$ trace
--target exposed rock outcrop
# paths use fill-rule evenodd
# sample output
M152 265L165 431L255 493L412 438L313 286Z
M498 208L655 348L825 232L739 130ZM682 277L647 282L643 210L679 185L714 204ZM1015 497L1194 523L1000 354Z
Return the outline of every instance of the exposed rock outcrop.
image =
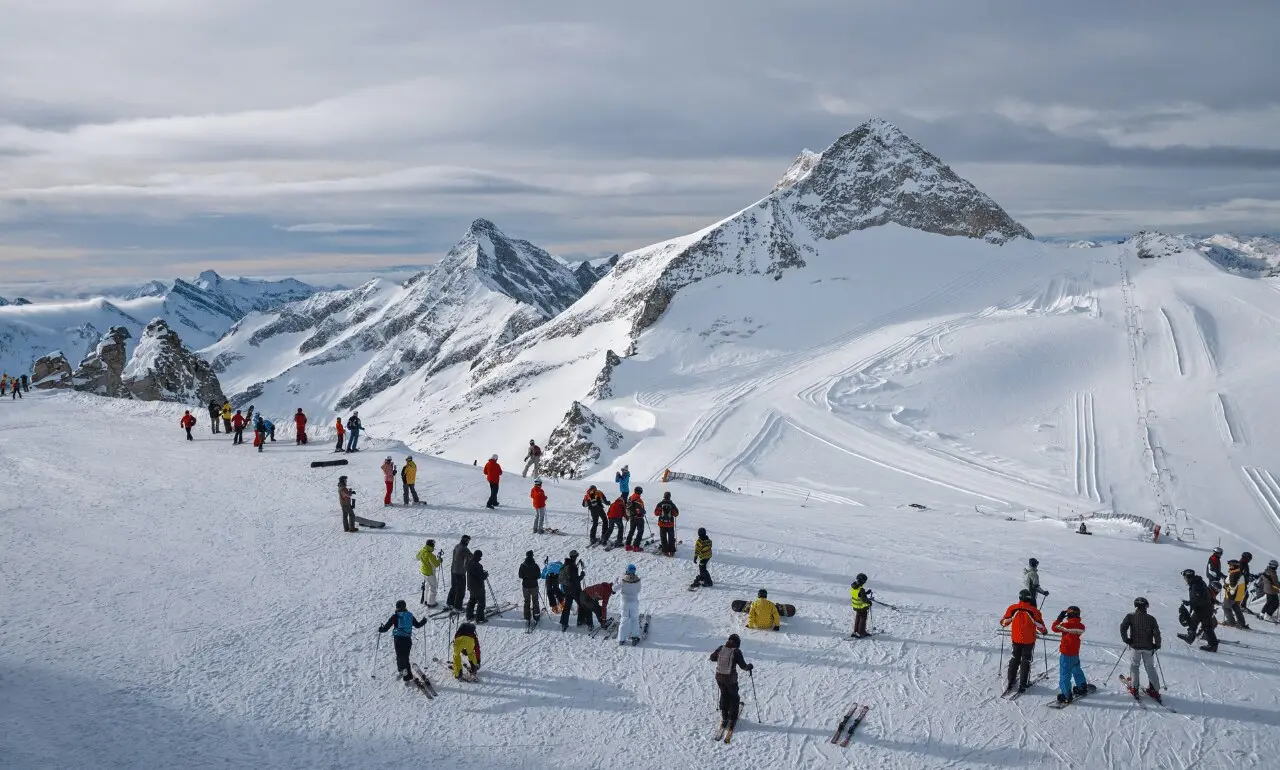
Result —
M73 371L64 354L60 351L53 351L38 359L33 366L32 388L41 389L71 389L73 382Z
M623 439L623 434L612 428L580 402L574 401L560 424L552 431L544 451L542 467L544 475L573 478L580 477L598 464L602 453L602 444L616 450Z
M79 391L110 397L122 397L122 374L127 362L126 342L132 337L128 329L122 326L113 326L101 339L95 349L77 367L73 376L74 388Z
M156 318L147 325L123 373L122 384L125 395L140 400L203 404L225 400L220 383L210 364L199 357L183 345L178 335L162 319Z

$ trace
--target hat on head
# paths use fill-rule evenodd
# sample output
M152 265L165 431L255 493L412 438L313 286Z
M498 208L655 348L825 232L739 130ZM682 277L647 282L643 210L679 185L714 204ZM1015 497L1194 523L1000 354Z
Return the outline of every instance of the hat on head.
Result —
M526 557L531 559L534 558L534 551L530 550L526 552Z
M637 570L636 565L632 564L628 564L625 571L629 574L635 574Z
M494 461L496 461L498 460L498 456L497 454L493 454L490 459Z
M398 600L395 605L397 610L405 610L407 606L405 600Z

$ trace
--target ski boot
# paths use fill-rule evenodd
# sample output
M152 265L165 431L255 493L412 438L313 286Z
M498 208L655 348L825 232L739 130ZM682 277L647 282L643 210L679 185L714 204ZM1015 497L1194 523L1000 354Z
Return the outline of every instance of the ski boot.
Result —
M1219 650L1217 645L1204 644L1199 648L1204 651L1216 653Z
M1180 639L1184 641L1185 643L1190 644L1194 641L1194 637L1189 634L1177 634L1176 636Z
M1159 703L1162 703L1162 699L1160 693L1151 686L1148 686L1143 692L1149 697Z
M1056 702L1064 705L1068 704L1072 702L1072 697L1061 693L1058 693L1056 697Z

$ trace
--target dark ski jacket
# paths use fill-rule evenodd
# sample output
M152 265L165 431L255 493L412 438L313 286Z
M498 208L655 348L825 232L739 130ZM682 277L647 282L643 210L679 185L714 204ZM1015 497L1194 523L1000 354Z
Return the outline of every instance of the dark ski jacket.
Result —
M559 582L562 589L567 595L575 597L580 595L582 578L581 572L578 564L575 560L567 559L564 563L559 574Z
M460 542L453 550L452 554L451 569L451 575L460 576L466 574L468 563L471 556L471 552L467 545Z
M1206 578L1213 580L1223 581L1224 576L1221 570L1221 557L1215 553L1210 555L1206 567Z
M1139 650L1146 650L1159 649L1161 645L1161 636L1158 623L1154 617L1148 613L1135 610L1124 617L1120 627L1122 641L1129 646Z
M541 569L537 564L535 560L531 558L526 558L521 564L518 571L518 575L524 588L538 588L540 577L541 579Z
M664 498L655 507L654 512L658 519L658 523L659 527L666 528L674 527L675 519L679 514L678 507L669 499Z
M739 647L731 647L727 645L723 645L711 653L709 660L717 663L715 677L718 684L723 687L728 684L736 685L738 678L737 669L751 671L753 667L746 663Z
M346 427L349 432L358 433L362 430L362 424L359 418L353 415L353 416L349 418L346 424Z
M1193 611L1207 611L1211 612L1213 609L1213 602L1209 594L1208 588L1203 579L1196 575L1191 578L1188 584L1188 603Z
M482 593L485 591L485 582L488 576L487 572L483 567L480 559L473 556L467 563L467 582L468 588L471 592Z
M412 628L420 628L427 623L428 618L417 619L407 610L397 610L379 629L379 633L383 633L394 627L393 636L412 638Z

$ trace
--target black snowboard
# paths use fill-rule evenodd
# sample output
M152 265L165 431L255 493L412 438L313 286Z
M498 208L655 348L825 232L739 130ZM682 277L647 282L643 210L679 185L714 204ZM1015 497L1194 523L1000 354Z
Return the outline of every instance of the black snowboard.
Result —
M381 528L386 527L385 522L355 516L354 518L357 525L369 528Z
M794 605L777 603L775 606L778 612L781 617L793 617L796 613L796 609ZM748 612L750 607L751 602L744 600L734 600L731 604L732 611L743 613Z
M315 468L348 465L348 459L337 459L339 460L319 461L314 461L310 463L310 467Z

